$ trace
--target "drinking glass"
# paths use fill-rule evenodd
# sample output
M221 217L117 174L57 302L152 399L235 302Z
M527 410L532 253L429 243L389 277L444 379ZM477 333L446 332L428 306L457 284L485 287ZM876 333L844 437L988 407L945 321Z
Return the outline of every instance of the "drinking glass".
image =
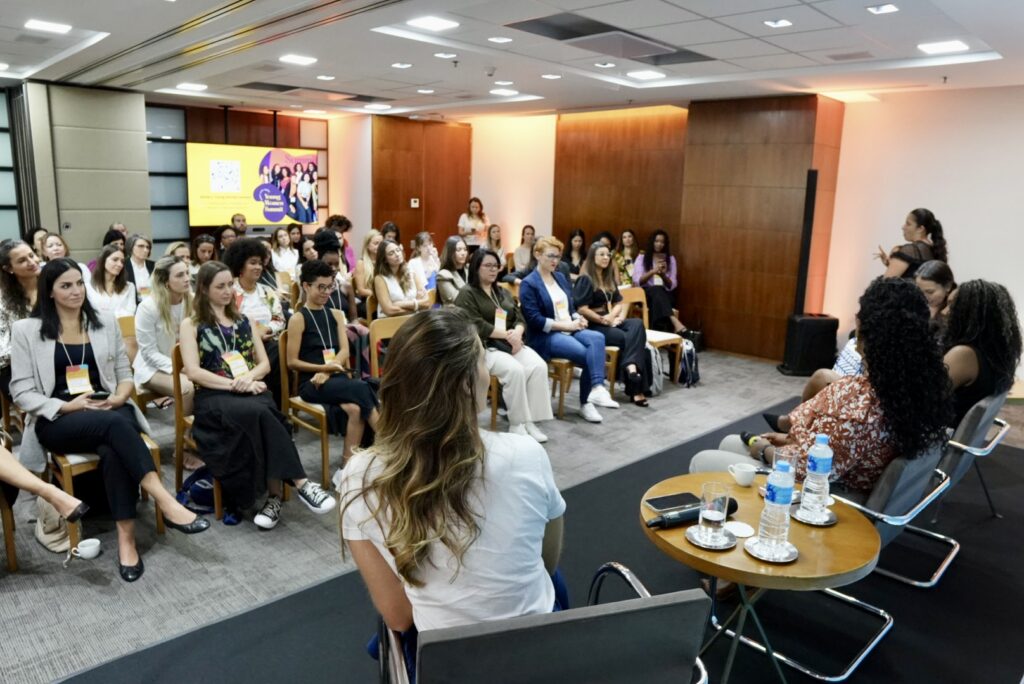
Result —
M719 482L707 482L702 485L701 500L701 506L699 522L701 539L710 545L721 544L724 540L724 526L727 514L728 495L729 489L726 484Z

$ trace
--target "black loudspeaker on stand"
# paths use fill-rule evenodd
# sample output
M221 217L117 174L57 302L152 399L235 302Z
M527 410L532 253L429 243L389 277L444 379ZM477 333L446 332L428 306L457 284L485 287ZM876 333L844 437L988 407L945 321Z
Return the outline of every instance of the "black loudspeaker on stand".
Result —
M831 367L834 362L838 319L828 315L804 314L804 304L806 293L818 174L817 170L809 169L807 179L798 276L793 313L788 320L784 361L777 368L783 375L808 376L818 369Z

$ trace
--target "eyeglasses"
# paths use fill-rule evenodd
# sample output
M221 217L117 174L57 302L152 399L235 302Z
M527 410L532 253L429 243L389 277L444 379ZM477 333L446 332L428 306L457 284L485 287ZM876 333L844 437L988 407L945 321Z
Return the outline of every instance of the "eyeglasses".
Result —
M481 264L480 268L496 269L500 268L498 263L488 262L490 263L485 263Z
M558 260L562 257L560 253L547 253L549 254L544 254L543 257L544 258L551 260Z
M333 288L333 284L316 284L316 290L320 293L326 293L330 292Z

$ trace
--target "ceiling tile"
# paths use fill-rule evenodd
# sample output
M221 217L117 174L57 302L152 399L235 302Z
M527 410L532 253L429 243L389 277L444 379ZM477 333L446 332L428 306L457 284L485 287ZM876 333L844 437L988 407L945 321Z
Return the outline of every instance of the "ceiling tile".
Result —
M709 19L696 21L672 24L655 28L648 28L636 31L636 33L680 47L686 47L703 43L709 43L746 38L746 35Z
M839 23L823 14L806 5L801 5L777 9L723 17L717 19L722 23L754 36L776 36L805 31L839 27ZM793 25L789 27L776 29L766 26L763 21L785 19L791 21Z
M867 11L866 7L873 4L882 4L882 0L868 2L867 0L827 0L823 2L815 2L810 6L847 26L867 25L865 26L883 25L910 17L917 21L926 20L931 17L942 13L930 0L894 0L899 8L899 13L876 15Z
M723 75L744 72L745 69L732 63L721 61L709 61L702 62L663 66L659 66L658 68L676 77L702 77Z
M765 36L763 40L793 52L802 52L814 50L821 50L851 48L859 47L867 50L865 46L871 42L855 30L847 28L838 28L813 31L806 31L777 36Z
M570 11L575 11L586 8L609 4L609 2L600 0L545 0L545 4L555 8Z
M716 59L728 59L744 57L750 57L783 53L786 50L758 39L743 39L717 43L701 44L696 51L700 53Z
M577 11L576 14L607 23L620 28L631 29L657 26L700 19L701 17L660 0L627 0L597 7Z
M470 6L451 11L451 13L462 17L468 17L502 26L506 24L546 16L555 13L551 6L530 0L494 0L494 1ZM495 31L489 35L498 35Z
M762 71L797 68L820 65L816 62L797 54L785 53L786 54L735 59L729 61L750 71Z
M822 64L830 65L854 63L861 63L898 58L902 56L891 49L878 43L871 43L870 45L866 45L861 49L833 49L801 52L802 56L815 60ZM855 56L860 52L868 52L871 56ZM851 57L843 60L844 56ZM833 58L840 57L840 59Z
M705 17L715 17L789 6L797 4L797 0L665 0L672 4Z

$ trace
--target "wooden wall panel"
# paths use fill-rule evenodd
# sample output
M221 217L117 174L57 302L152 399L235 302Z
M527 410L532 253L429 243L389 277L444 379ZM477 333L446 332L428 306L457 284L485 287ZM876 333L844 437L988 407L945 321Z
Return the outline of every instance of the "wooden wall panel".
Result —
M804 308L807 313L823 313L824 300L838 171L843 119L845 104L823 96L817 96L817 111L813 149L812 166L819 171L811 247L808 265L808 277Z
M301 119L298 117L284 116L279 115L277 118L277 143L278 147L286 147L297 148L301 147L299 131Z
M188 107L186 111L186 129L189 142L219 144L225 143L224 111L219 109Z
M249 112L229 110L228 115L228 143L231 144L273 147L274 143L274 118L272 114L268 113Z
M455 232L459 216L465 209L470 190L471 144L471 129L468 125L413 121L394 117L374 117L372 151L372 223L377 228L386 221L394 221L401 230L404 244L408 245L415 232L430 230L438 243ZM420 208L412 208L409 201L414 198L419 198Z
M689 111L681 218L682 249L676 249L681 265L679 304L684 322L703 327L709 347L780 360L785 350L786 321L793 309L799 263L806 176L818 149L815 133L818 105L816 95L691 103Z
M616 235L626 228L634 228L642 244L655 229L662 228L669 232L671 245L678 245L679 236L685 141L687 134L687 110L672 106L559 115L556 136L553 233L564 241L573 228L582 228L589 238L606 229Z

